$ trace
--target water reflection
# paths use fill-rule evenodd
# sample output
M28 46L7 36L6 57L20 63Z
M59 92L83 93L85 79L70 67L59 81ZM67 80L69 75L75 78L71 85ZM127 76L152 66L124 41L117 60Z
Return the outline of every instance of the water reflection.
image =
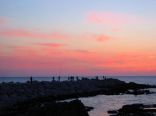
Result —
M108 96L104 95L100 95L93 97L84 98L80 98L80 99L84 104L89 106L93 106L95 109L89 112L90 116L109 116L107 112L109 110L113 110L121 108L123 105L137 103L149 104L153 104L156 103L156 94L150 94L148 95L141 95L137 96L131 95L114 95ZM152 89L152 90L156 92L156 89Z

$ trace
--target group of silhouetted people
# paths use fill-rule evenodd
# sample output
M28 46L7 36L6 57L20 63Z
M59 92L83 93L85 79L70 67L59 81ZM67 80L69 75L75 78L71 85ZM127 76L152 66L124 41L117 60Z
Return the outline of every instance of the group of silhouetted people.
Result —
M75 81L73 80L79 81L80 80L78 76L77 77L71 76L69 78L68 76L68 81ZM58 75L57 80L55 79L56 77L54 75L52 78L52 81L60 81L59 82L61 81L61 77L59 76ZM31 75L30 80L31 85L33 81L33 77ZM103 76L102 79L105 80L108 78L105 76ZM97 76L96 75L95 80L99 80L99 77ZM88 79L89 78L84 78L83 76L82 80Z

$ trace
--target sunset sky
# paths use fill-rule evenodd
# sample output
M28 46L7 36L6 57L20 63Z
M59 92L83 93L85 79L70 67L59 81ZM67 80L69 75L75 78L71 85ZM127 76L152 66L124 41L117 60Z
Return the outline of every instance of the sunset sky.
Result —
M156 0L0 0L0 76L44 76L59 75L63 76L70 75L156 75Z

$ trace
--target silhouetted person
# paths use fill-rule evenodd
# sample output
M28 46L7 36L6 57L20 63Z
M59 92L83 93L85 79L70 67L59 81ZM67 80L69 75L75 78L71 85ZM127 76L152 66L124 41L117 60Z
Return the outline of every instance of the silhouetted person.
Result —
M79 79L78 75L76 78L77 82Z
M60 83L60 77L59 75L58 80Z
M68 77L68 80L71 81L71 77Z
M106 80L106 76L103 76L103 80Z
M74 81L74 76L71 76L71 81Z
M55 81L55 77L53 75L52 80L53 81Z
M32 85L33 78L32 80L32 75L30 78L30 82Z
M99 80L99 78L100 77L96 76L96 80Z

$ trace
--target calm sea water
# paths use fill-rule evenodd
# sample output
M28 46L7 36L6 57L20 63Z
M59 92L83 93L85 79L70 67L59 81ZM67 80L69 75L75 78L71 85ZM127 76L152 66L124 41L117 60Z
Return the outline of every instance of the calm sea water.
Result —
M108 116L110 115L106 112L109 110L117 110L119 109L124 105L137 103L150 104L156 104L156 94L152 94L148 95L140 95L136 96L132 95L109 95L111 96L105 95L100 95L93 97L84 98L80 98L80 100L87 106L91 106L95 108L91 111L89 113L90 116ZM156 89L152 90L156 92Z
M156 104L156 94L151 94L149 95L140 95L136 96L132 95L99 95L97 96L84 98L80 98L80 99L85 105L94 107L94 110L90 111L89 114L91 116L109 116L107 112L109 110L113 110L121 108L124 105L136 103L151 104ZM156 76L119 76L115 76L110 78L115 78L128 82L134 82L144 84L149 84L156 85ZM0 77L0 82L25 82L29 80L31 78L23 77ZM33 80L44 81L50 81L53 79L50 77L34 77ZM62 76L61 81L67 80L67 78ZM156 89L151 89L151 90L156 92ZM92 78L94 77L89 77ZM56 79L57 81L57 78Z
M89 106L93 106L94 108L94 110L90 111L89 114L91 116L108 116L110 115L106 112L109 110L117 110L121 108L124 105L137 103L150 104L156 104L156 94L151 94L149 95L137 95L139 96L131 95L109 95L111 96L105 95L100 95L93 97L84 98L80 98L80 99L85 105ZM156 77L152 76L146 77L140 77L136 76L138 77L115 77L117 78L124 81L129 82L135 82L145 84L151 84L156 85ZM151 91L156 92L156 89L151 89Z

